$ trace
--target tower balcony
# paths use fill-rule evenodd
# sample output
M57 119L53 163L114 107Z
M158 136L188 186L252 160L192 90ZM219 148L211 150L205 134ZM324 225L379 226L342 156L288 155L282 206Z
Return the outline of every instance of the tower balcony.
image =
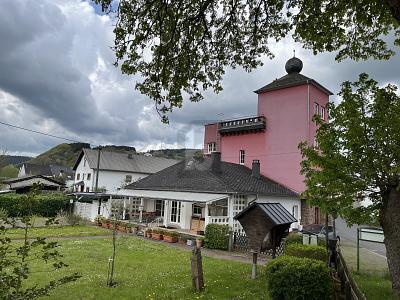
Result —
M249 117L245 118L228 120L224 121L218 123L218 130L221 135L237 134L257 132L264 131L266 128L266 120L264 116L257 116L253 117Z

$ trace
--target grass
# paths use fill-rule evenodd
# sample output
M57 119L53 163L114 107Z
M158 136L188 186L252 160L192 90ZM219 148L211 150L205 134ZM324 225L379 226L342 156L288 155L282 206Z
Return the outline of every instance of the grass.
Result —
M30 228L28 234L30 238L43 237L48 237L46 238L55 237L81 236L91 236L111 234L111 231L100 227L91 226L83 225L79 225L75 226L51 226ZM20 228L14 229L8 229L6 236L12 239L20 239L24 237L24 230Z
M360 272L356 272L357 264L357 249L353 246L344 245L340 248L355 281L368 300L379 300L384 299L386 300L399 299L392 295L391 282L388 273L388 269L387 262L385 258L364 248L360 248Z
M390 279L388 275L365 273L353 273L353 277L357 284L364 294L368 300L383 300L381 299L390 300L394 300L399 299L392 294L391 283Z
M239 262L203 257L203 265L205 285L205 291L201 293L193 292L192 285L190 259L192 253L171 247L163 243L153 242L132 236L120 236L117 241L116 269L114 279L118 283L114 289L106 286L108 266L108 262L111 255L111 238L84 239L80 238L59 241L61 251L64 255L64 262L68 264L67 268L53 272L40 272L44 266L32 266L32 270L36 271L28 281L27 286L38 284L40 286L65 274L78 272L83 276L78 281L64 285L51 292L50 296L42 298L45 299L172 299L269 299L264 276L264 267L259 267L259 275L257 280L250 280L251 265ZM77 236L84 231L86 236L98 227L79 226L68 228L47 228L54 236L66 236L67 232L73 236ZM39 234L45 234L44 230Z

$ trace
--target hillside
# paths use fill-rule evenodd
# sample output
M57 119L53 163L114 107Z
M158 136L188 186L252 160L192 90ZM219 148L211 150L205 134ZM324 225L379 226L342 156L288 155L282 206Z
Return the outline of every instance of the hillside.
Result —
M0 157L0 168L1 168L8 165L13 165L15 166L32 159L32 157L24 156L17 156L9 155L5 155Z
M58 145L30 160L29 163L37 164L42 165L56 164L61 165L72 167L78 157L79 153L81 152L82 148L90 148L90 144L84 143L72 143L68 144L64 143Z

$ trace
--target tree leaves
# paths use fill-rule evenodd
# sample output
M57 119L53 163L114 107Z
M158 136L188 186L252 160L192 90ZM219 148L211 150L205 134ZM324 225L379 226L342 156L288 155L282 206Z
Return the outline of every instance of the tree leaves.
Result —
M345 216L350 223L358 223L365 222L373 214L378 215L379 211L383 204L382 196L388 189L399 185L400 147L400 98L396 93L396 86L390 85L383 88L378 86L377 82L369 78L367 74L361 74L358 81L353 83L343 82L340 94L344 100L338 105L329 104L330 122L326 123L320 120L316 120L320 126L317 132L318 150L304 143L299 146L303 155L302 172L305 176L307 188L303 195L313 204L320 206L332 214ZM363 207L354 207L354 201L358 199L363 200L367 198L374 203L367 208Z

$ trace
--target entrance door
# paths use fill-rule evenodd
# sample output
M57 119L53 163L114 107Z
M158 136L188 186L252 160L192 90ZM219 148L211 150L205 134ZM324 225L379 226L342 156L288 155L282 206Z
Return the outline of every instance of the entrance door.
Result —
M174 223L180 223L181 216L181 202L179 201L171 201L171 210L170 221Z

